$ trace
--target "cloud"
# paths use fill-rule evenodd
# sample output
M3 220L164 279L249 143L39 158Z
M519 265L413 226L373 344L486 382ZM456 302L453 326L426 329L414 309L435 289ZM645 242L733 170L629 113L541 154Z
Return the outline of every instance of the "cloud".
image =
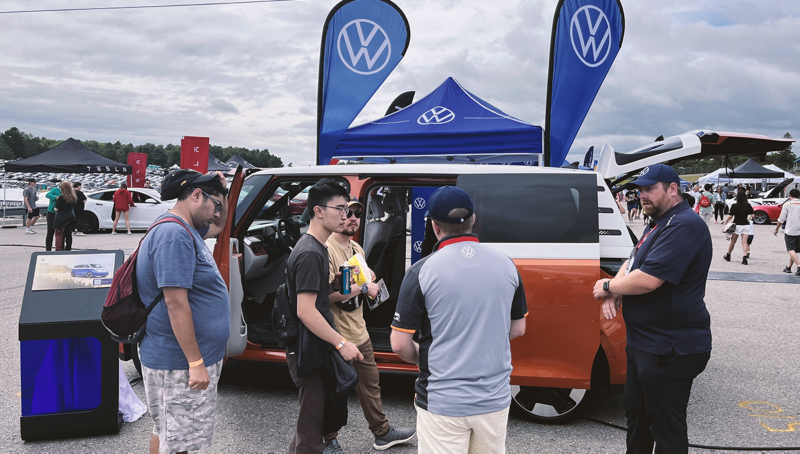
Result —
M76 137L106 141L176 143L184 135L208 136L214 144L266 149L297 166L315 162L316 103L320 37L324 19L337 0L319 0L215 7L6 15L0 36L4 45L0 72L0 131L15 126L34 135L56 138ZM632 150L661 134L672 135L695 129L719 129L781 136L788 131L797 136L800 99L800 3L777 0L748 1L718 0L623 0L627 27L624 44L575 141L570 158L582 156L588 146L608 143L618 150ZM406 56L355 121L362 122L379 118L397 94L414 89L418 100L451 75L472 92L510 114L535 124L544 124L551 21L557 0L507 0L499 3L480 0L396 0L409 19L412 39ZM30 1L4 1L0 9L31 9ZM102 0L74 0L69 6L105 6Z

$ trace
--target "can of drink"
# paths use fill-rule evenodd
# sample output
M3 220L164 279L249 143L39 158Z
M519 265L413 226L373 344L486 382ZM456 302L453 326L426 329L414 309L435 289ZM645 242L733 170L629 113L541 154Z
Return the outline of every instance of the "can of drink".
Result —
M340 268L341 275L340 288L340 294L347 295L351 293L350 283L351 279L352 267L349 265L341 265Z

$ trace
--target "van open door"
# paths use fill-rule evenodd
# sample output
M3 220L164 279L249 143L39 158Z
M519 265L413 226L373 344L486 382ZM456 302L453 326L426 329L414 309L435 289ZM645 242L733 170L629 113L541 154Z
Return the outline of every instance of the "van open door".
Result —
M601 148L596 169L605 179L619 177L618 181L628 178L641 169L652 164L664 163L670 165L688 159L750 155L762 156L769 152L782 151L795 141L788 139L772 139L766 136L740 133L701 131L691 131L686 133L666 138L625 153L616 152L611 146L605 145Z
M242 314L242 304L244 295L241 276L241 269L239 260L241 248L237 238L231 238L232 229L235 219L235 210L244 179L244 172L242 166L238 166L228 193L228 215L225 227L218 235L213 253L214 258L220 272L228 287L231 318L230 323L230 333L227 345L225 357L227 358L239 355L244 351L247 344L247 327Z

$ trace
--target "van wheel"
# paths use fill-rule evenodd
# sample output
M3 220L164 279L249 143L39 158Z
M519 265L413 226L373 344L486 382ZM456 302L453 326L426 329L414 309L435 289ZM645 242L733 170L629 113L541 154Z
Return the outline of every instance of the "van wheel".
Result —
M89 212L85 212L84 217L85 215L85 225L88 233L94 233L98 232L99 228L99 222L97 218L93 213Z
M525 419L542 424L563 424L572 420L580 415L586 409L591 396L591 390L580 389L548 388L512 385L512 402L515 412Z
M763 211L756 211L754 215L754 223L758 225L762 225L770 223L769 222L769 216Z

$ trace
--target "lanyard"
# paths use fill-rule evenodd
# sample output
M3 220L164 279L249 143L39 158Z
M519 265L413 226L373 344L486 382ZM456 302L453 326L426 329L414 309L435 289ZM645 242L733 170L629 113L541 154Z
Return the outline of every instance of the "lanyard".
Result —
M636 251L637 253L640 247L649 236L652 232L658 228L658 225L655 225L640 241L637 245L636 247Z

